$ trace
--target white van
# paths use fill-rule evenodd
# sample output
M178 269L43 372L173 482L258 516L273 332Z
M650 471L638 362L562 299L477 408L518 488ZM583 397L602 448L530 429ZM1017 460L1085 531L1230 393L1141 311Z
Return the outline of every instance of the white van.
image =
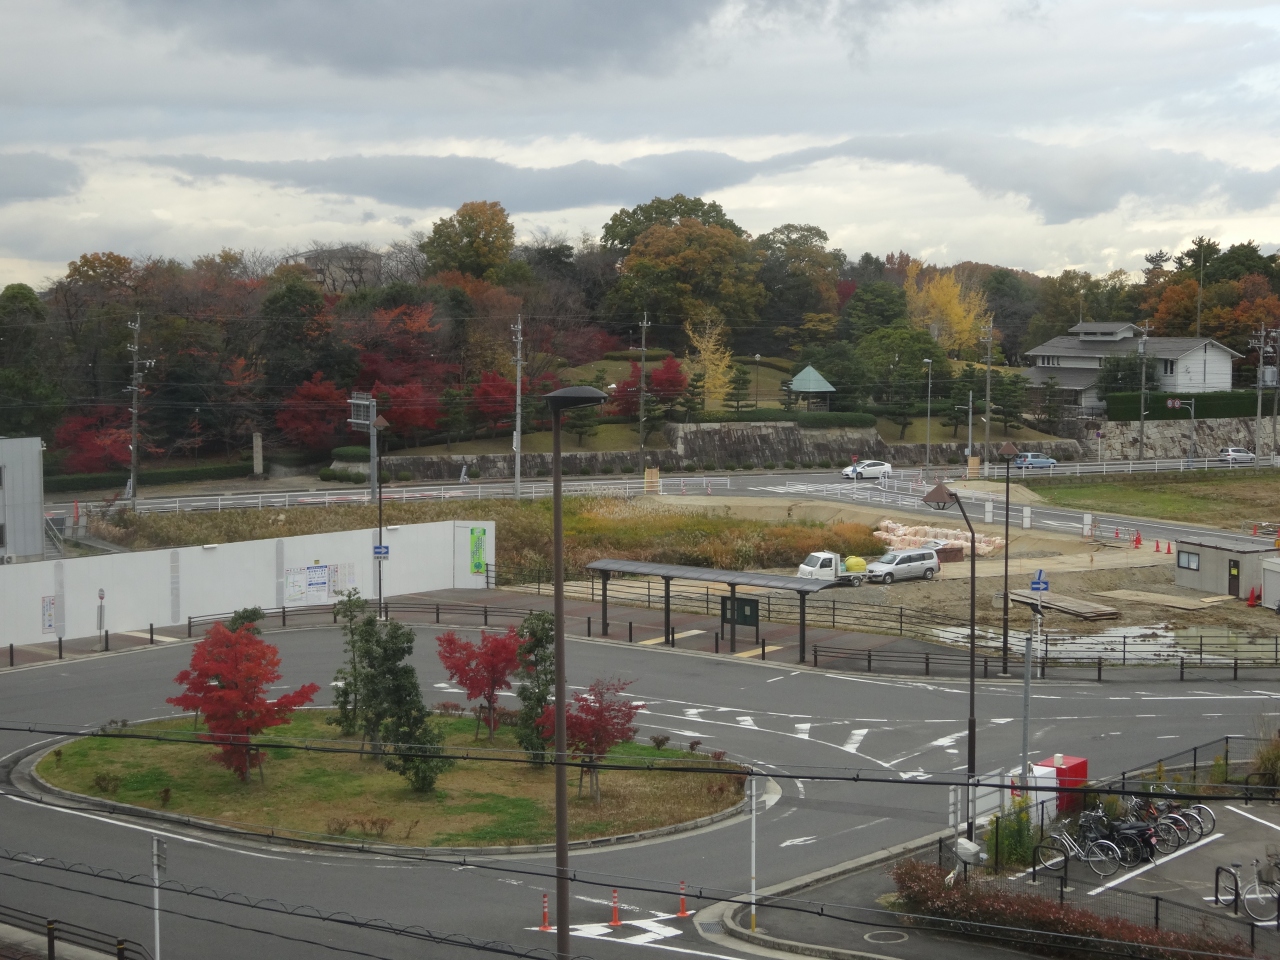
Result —
M914 548L888 553L868 565L866 575L871 582L878 582L888 585L897 580L918 577L931 581L940 570L940 563L934 549Z

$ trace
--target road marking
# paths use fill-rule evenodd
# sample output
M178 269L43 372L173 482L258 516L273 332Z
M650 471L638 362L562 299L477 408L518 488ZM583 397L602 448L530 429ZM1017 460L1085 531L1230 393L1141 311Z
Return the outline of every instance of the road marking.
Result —
M744 727L754 729L758 729L752 717L750 716L741 716L737 718L738 725Z
M136 825L79 811L38 803L8 794L8 799L21 803L60 813L76 816L142 832L221 850L264 859L279 860L289 862L304 862L295 858L269 855L241 849L228 845L218 844L167 831L141 825Z
M1170 739L1179 738L1180 735L1161 735L1156 737L1158 739Z
M869 728L852 730L842 749L855 755L869 731Z
M714 735L709 735L699 731L681 730L664 727L659 727L659 729L667 729L672 735L693 737L697 738L714 739Z
M904 780L926 780L931 778L932 774L925 773L921 768L916 771L908 772L901 772L900 777Z
M805 845L813 843L818 839L816 836L807 836L790 839L779 844L780 847L785 847L799 845Z
M767 683L772 682L774 682L778 680L784 679L784 677L779 676L770 679L766 681Z
M697 635L704 634L706 631L698 629L693 629L674 634L674 639L677 640ZM666 638L661 637L651 639L638 642L638 645L652 645L665 642Z
M811 723L797 723L795 726L796 736L802 739L809 739L811 726Z
M706 708L686 708L682 711L686 717L697 720L700 719L700 714Z
M571 933L590 938L653 948L679 954L710 958L714 960L742 960L741 955L728 955L654 942L657 938L641 935L634 937L613 937L612 931L620 928L610 928L607 923L571 925ZM682 933L677 929L660 923L660 921L673 918L673 915L660 915L653 920L623 921L623 927L631 926L640 928L648 933L658 933L662 940ZM651 925L660 926L675 933L659 932ZM527 930L538 931L538 927L528 927Z
M1223 833L1215 833L1209 836L1181 848L1172 853L1129 872L1103 885L1090 890L1087 895L1094 896L1106 890L1116 886L1151 869L1156 866L1164 864L1186 853L1196 849L1223 836Z
M1225 808L1241 815L1276 830L1280 830L1280 826L1267 821L1229 805Z
M990 723L997 724L1003 724L1011 722L1013 718L994 718L989 720Z
M948 735L931 742L928 746L939 747L950 747L959 739L967 736L967 731L961 731L954 734Z
M748 650L731 655L739 658L754 657L759 655L758 650ZM764 647L764 653L769 653L778 651L783 649L783 646L772 645Z
M665 643L667 638L661 637L650 639L637 642L637 645L653 645Z

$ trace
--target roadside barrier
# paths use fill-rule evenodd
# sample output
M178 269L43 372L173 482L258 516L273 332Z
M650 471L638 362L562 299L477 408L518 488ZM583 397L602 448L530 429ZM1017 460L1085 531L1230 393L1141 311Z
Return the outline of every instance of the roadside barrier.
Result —
M686 881L680 880L679 910L676 917L687 917L691 915L686 906Z
M549 923L549 901L548 894L542 894L542 922L538 929L544 932L548 932L553 929Z

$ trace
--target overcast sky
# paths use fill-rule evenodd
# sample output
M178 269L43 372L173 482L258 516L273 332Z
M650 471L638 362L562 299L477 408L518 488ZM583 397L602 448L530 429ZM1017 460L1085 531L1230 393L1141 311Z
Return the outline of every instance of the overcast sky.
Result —
M0 0L6 52L0 71L0 283L57 277L81 251L190 257L224 247L273 249L347 239L387 244L473 200L501 200L523 232L597 233L615 209L679 192L713 198L753 234L787 222L818 224L850 255L903 249L939 264L975 259L1046 273L1139 268L1148 250L1183 247L1200 232L1231 242L1254 238L1269 252L1280 243L1279 4L1118 0L419 0L41 0Z

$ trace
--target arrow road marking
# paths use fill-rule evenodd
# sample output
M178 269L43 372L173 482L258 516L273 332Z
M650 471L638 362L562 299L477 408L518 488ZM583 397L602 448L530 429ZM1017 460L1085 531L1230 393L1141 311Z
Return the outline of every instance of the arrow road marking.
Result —
M758 729L752 717L750 716L740 716L736 718L738 723L740 726L752 729Z
M796 845L806 845L816 842L817 838L816 836L808 836L790 839L778 845L781 847L786 847Z
M809 739L811 726L811 723L797 723L795 726L796 736L803 739Z

